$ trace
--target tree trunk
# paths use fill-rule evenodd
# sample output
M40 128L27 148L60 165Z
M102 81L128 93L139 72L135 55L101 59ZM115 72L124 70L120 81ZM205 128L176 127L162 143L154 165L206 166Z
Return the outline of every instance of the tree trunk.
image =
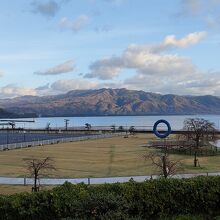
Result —
M194 153L194 167L197 167L197 161L198 163L197 154L197 149Z
M197 155L197 151L199 148L199 142L200 138L198 136L196 139L196 148L194 154L194 167L197 167L198 162Z
M34 178L34 190L32 191L37 192L38 191L37 188L37 175L38 177L37 173L35 173Z
M166 160L166 156L163 156L162 159L163 173L164 177L167 178L168 177L167 168Z

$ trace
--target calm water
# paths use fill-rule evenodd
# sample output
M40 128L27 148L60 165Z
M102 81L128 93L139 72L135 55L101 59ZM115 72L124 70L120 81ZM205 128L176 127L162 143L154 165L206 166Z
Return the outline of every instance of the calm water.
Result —
M182 115L180 116L116 116L94 117L65 117L37 118L35 119L35 123L16 123L16 127L29 128L45 128L48 122L49 124L50 122L50 127L53 128L60 128L64 127L65 123L64 124L64 119L69 119L69 127L73 127L84 126L86 122L87 123L91 124L93 126L110 126L112 125L128 127L133 126L137 126L144 127L150 129L156 121L160 119L164 119L168 121L171 125L172 129L181 129L183 126L183 121L187 118L196 118L194 117L204 118L211 121L215 123L216 128L219 128L220 124L220 115ZM20 120L24 120L22 119L17 119Z

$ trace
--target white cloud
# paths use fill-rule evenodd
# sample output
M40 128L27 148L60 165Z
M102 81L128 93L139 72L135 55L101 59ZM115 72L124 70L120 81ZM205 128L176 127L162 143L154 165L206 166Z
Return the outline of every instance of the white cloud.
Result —
M90 89L94 89L103 87L106 85L100 84L99 83L99 82L92 80L94 81L84 79L76 78L74 79L58 80L51 84L47 83L49 84L44 85L34 88L27 87L23 87L13 84L9 84L0 88L0 98L11 98L28 95L39 96L55 95L68 92L72 90Z
M90 72L83 77L96 78L106 80L111 80L110 82L101 84L104 88L109 86L116 87L120 87L162 93L172 93L184 95L192 95L207 94L220 95L220 72L204 72L198 69L196 65L193 64L190 58L171 53L170 50L176 48L183 48L199 42L206 36L206 32L194 32L178 40L175 36L167 36L161 43L154 45L131 45L126 48L120 56L117 56L101 59L94 62L90 65ZM126 73L127 68L135 71L133 77L128 77L119 82L117 78L114 82L114 78L122 73Z
M72 90L94 89L105 88L124 88L131 89L148 91L158 93L166 94L170 93L182 95L205 95L209 94L214 95L220 95L220 72L216 72L214 73L194 73L194 76L189 75L184 77L178 75L169 77L165 76L155 77L151 75L141 74L137 74L133 77L128 78L123 81L113 81L105 83L101 83L95 80L90 80L77 78L73 79L58 80L53 83L40 86L36 88L22 87L15 85L11 84L0 88L0 98L11 98L19 96L28 95L35 95L39 96L48 95L56 95L61 93L65 93Z
M59 22L59 27L62 29L72 30L73 32L77 32L86 26L89 22L89 17L86 15L81 15L79 16L73 20L70 20L70 19L66 17L62 17Z
M1 78L4 74L4 72L0 70L0 76Z
M219 97L220 93L220 72L215 72L213 73L208 73L201 75L203 74L198 75L198 77L194 79L195 78L186 80L188 81L178 82L177 87L181 87L184 88L185 91L182 91L186 93L186 91L191 92L192 94L201 95L203 94L218 95Z
M51 89L58 92L66 92L71 90L80 89L88 89L97 88L98 86L98 82L89 80L79 79L70 79L68 80L59 80L55 82L51 85Z
M220 95L220 73L196 73L193 75L189 75L184 77L184 79L179 78L178 75L175 77L153 77L149 75L144 75L138 74L133 77L126 79L120 86L120 87L138 90L150 91L151 92L166 94L170 94L170 93L182 95L208 95L206 94L215 95Z
M196 32L188 35L180 39L176 39L174 35L167 36L162 42L157 45L131 45L127 47L124 51L121 56L117 56L106 58L101 59L94 62L90 65L90 72L83 77L88 78L98 78L104 80L112 79L120 74L123 69L132 69L141 74L169 76L175 76L177 73L179 78L181 74L185 75L189 73L196 72L195 68L190 59L185 57L180 56L171 54L164 54L164 52L173 48L180 48L189 46L189 45L197 43L206 36L206 32Z
M177 47L181 48L186 47L192 44L195 44L202 40L207 34L207 32L203 32L205 31L201 32L196 32L188 34L188 35L181 39L176 39L175 35L170 35L165 38L163 43L161 44L165 47L174 46L172 47Z
M39 71L35 72L35 74L40 75L57 75L65 73L71 72L75 69L74 62L73 60L68 60L70 61L67 61L54 67L48 69L44 71Z
M118 75L123 67L123 60L119 57L113 57L111 58L105 58L97 61L91 64L90 67L91 73L86 74L85 77L90 78L98 78L103 80L112 79L113 77Z
M18 87L17 85L11 84L9 84L5 86L0 88L0 98L11 98L19 96L30 95L37 95L37 91L36 93L35 89L27 87Z

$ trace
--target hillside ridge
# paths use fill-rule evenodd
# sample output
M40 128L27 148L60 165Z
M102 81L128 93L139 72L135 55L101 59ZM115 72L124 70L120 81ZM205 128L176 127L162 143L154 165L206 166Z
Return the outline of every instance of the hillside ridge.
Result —
M4 109L4 111L12 112L16 114L35 114L43 116L93 116L116 115L148 115L171 114L220 114L220 97L208 95L202 96L184 96L169 94L164 95L148 92L133 90L129 90L124 88L118 89L111 89L101 88L103 89L89 90L73 90L63 94L48 96L25 96L9 99L0 99L0 108Z

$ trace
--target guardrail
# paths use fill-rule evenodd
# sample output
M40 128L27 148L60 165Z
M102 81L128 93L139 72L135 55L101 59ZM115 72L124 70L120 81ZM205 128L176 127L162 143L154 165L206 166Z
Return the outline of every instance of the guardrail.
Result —
M59 138L55 139L45 140L41 140L29 142L24 142L9 144L0 145L0 151L16 149L23 148L39 146L55 144L62 143L74 142L78 141L89 140L99 139L125 135L124 131L120 133L103 134L95 135L89 135L77 137Z

